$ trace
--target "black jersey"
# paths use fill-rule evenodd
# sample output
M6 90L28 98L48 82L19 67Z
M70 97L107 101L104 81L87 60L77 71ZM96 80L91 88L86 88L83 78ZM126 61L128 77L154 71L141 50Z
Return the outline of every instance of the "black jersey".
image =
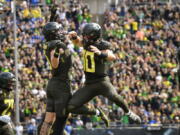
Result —
M2 91L4 90L0 90L0 116L6 115L10 116L13 111L14 105L14 98L12 94L13 93L7 92L9 93Z
M89 46L84 45L83 56L83 64L84 70L86 77L86 82L89 82L93 80L101 78L107 76L107 72L108 66L107 61L105 59L101 58L95 54L95 53L90 50ZM110 43L106 41L103 40L93 45L94 46L96 46L99 50L103 50L110 49Z
M51 67L52 77L59 78L57 79L64 80L69 80L69 71L71 70L72 64L72 57L70 53L68 48L64 45L63 47L63 45L59 48L62 48L64 51L64 53L60 55L59 63L58 68L55 69ZM51 41L47 43L47 48L45 52L46 55L50 65L51 65L50 62L51 57L50 54L52 50L56 48L56 43L54 42L59 42L59 40L53 40L55 41Z

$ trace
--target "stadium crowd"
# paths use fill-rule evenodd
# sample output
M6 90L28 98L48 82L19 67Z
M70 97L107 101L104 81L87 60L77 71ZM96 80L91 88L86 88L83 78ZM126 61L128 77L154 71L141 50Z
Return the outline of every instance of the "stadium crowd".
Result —
M116 88L119 94L121 94L128 103L133 111L141 116L144 124L159 124L180 123L180 92L177 86L177 66L175 56L175 49L180 46L180 10L179 5L156 5L152 3L144 4L117 6L112 5L104 12L103 33L103 37L112 44L112 49L116 54L118 58L114 63L110 63L109 75L113 84ZM45 111L46 85L50 76L50 68L44 54L44 38L42 35L42 27L49 21L50 13L50 6L30 5L25 0L17 5L17 40L19 56L18 62L20 87L20 114L21 122L28 126L36 123L37 124L41 121L42 115ZM13 37L13 17L11 12L10 3L5 2L5 5L1 11L0 18L0 71L4 72L8 71L15 72ZM66 0L58 4L58 17L57 21L63 25L66 30L70 31L74 30L80 33L81 29L87 22L91 22L92 15L87 5L80 0ZM72 89L75 90L82 86L84 81L84 77L81 60L81 48L77 48L68 40L69 44L68 47L74 55L74 65L71 73ZM105 112L109 113L109 117L112 122L118 122L122 124L129 124L128 117L123 115L122 109L99 97L90 102L95 106L99 106L103 107ZM69 119L66 129L69 130L74 126L80 128L85 127L100 127L101 123L99 118L95 116L91 117L85 116L76 116Z

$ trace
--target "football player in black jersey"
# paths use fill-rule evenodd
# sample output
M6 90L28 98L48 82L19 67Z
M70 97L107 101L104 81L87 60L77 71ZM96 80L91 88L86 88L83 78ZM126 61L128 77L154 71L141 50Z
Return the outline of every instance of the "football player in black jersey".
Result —
M14 88L15 84L15 78L13 74L9 72L4 72L0 73L0 135L15 135L11 120L11 116L14 111L13 112L14 104L14 97L12 92Z
M69 37L75 45L80 46L84 48L83 53L83 63L86 80L85 85L84 87L79 89L73 96L69 102L68 107L68 109L70 112L80 107L84 104L91 100L93 98L98 95L102 95L107 98L111 101L115 103L123 109L126 115L127 114L128 115L130 119L137 123L141 123L141 120L139 116L134 113L129 109L127 104L125 102L122 97L118 95L114 87L111 83L107 74L108 66L108 61L112 61L116 59L115 55L113 53L110 48L111 46L109 42L105 41L101 38L101 27L99 24L95 23L87 23L84 27L82 33L82 40L78 35L77 37L77 33L73 31L69 33Z
M63 30L60 24L59 24L55 22L49 22L44 26L43 31L44 36L45 36L47 47L45 51L45 54L49 63L51 67L52 78L48 81L47 90L47 103L46 110L45 119L42 126L40 131L40 135L46 135L50 134L51 130L50 131L52 124L53 126L53 135L59 135L63 134L63 131L67 117L67 116L64 112L65 106L66 108L67 103L71 96L71 93L70 82L68 74L71 69L72 65L72 59L71 54L67 52L68 50L65 44L63 43L66 37L62 34ZM55 118L56 118L54 125L53 123Z
M56 22L50 22L45 25L43 29L43 33L47 42L47 48L45 51L45 53L49 62L51 66L51 69L52 77L49 81L47 87L47 103L45 119L43 123L40 131L40 135L45 135L49 134L52 124L53 126L53 135L61 135L63 134L63 130L68 116L66 109L68 102L71 97L71 91L69 75L69 71L71 70L72 64L72 57L65 43L66 38L65 33L61 25ZM73 111L71 113L80 114L94 115L98 114L103 120L108 121L106 116L104 114L100 109L92 110L85 106L81 108ZM54 118L56 119L54 124L53 125Z

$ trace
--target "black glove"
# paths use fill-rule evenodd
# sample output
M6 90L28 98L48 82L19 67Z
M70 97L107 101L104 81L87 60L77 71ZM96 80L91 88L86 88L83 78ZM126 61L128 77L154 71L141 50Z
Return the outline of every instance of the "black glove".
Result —
M66 49L66 47L64 43L59 41L60 42L56 42L55 46L55 50L54 57L58 58L60 54L59 51L60 48L64 50Z
M58 50L61 48L65 50L66 49L67 49L66 45L62 42L58 40L58 43L57 41L55 45Z
M51 14L56 14L57 9L57 5L53 5L50 10L51 12Z
M49 42L48 41L48 46L49 50L55 49L58 48L58 49L61 48L66 49L67 48L65 44L62 42L60 41L62 40L53 40Z

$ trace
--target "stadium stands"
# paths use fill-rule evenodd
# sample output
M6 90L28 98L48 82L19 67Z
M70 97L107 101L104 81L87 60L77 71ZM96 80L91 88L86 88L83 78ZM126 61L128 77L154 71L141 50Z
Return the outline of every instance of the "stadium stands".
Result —
M109 5L109 8L105 11L103 24L104 30L104 38L111 42L113 50L119 59L113 63L109 72L113 85L116 86L118 93L124 96L133 111L141 116L145 125L150 124L169 124L180 123L180 92L177 86L177 80L178 78L176 74L177 68L175 57L175 49L180 46L180 10L179 5L155 5L153 2L147 5L143 4L139 0L140 4L132 5ZM43 6L39 5L29 6L27 2L23 0L17 7L17 38L19 57L19 63L20 99L20 120L24 125L28 125L32 119L36 119L37 125L41 121L42 115L45 111L45 102L46 94L45 90L48 78L50 77L50 72L48 63L44 55L43 45L44 39L42 35L42 28L49 18L49 5ZM13 33L12 29L13 25L10 3L3 1L3 10L0 11L0 71L15 71L14 66L14 58ZM91 22L92 18L91 12L87 5L80 0L67 0L58 5L59 9L57 13L59 17L57 21L63 25L69 31L74 30L80 33L84 23ZM104 107L104 111L108 113L111 121L121 125L129 125L128 117L124 116L121 109L100 97L99 97L90 102L97 106ZM82 68L82 64L80 60L81 48L76 48L70 41L68 47L74 55L74 62L73 71L71 74L73 91L77 89L83 85L84 79ZM103 127L100 120L96 116L92 117L79 116L70 118L67 125L67 131L71 133L70 127L75 127L79 129L90 127ZM32 1L37 2L37 0Z

